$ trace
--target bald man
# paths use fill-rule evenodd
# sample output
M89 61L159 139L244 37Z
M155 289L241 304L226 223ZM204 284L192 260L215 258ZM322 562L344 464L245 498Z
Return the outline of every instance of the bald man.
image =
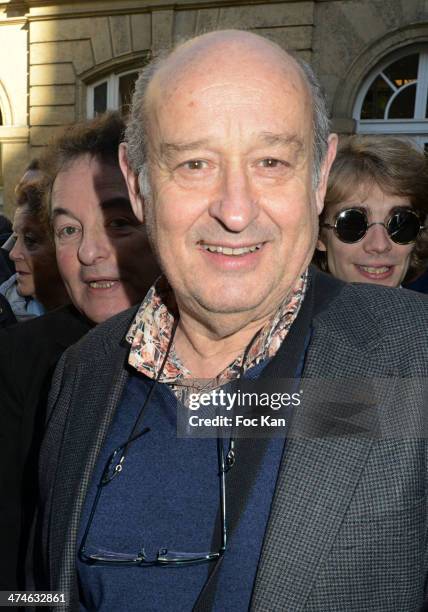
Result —
M41 511L36 532L42 557L37 587L61 591L60 610L142 611L243 610L342 612L417 610L424 602L426 511L425 440L406 437L396 415L406 415L413 424L423 408L421 384L409 394L396 377L426 376L428 365L426 324L428 305L424 297L373 286L350 286L310 269L329 169L335 155L336 137L329 134L324 100L312 70L267 40L249 33L223 30L194 38L147 68L137 81L130 123L119 155L135 215L144 222L163 273L141 305L101 325L65 354L57 371L51 394L51 414L41 459ZM352 399L349 385L337 384L342 401L322 401L328 379L361 381L366 394ZM318 386L305 404L303 383L314 378ZM256 406L245 406L245 389L250 389ZM389 381L375 389L374 378Z

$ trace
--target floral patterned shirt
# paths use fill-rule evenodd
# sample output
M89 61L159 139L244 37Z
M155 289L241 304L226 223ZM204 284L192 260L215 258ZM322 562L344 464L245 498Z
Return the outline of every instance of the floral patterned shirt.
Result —
M176 395L182 397L181 388L204 390L208 387L212 389L229 380L236 378L262 361L275 355L283 341L298 313L305 294L307 283L307 271L305 271L296 283L287 299L279 307L273 318L258 333L245 356L245 363L241 363L244 355L238 357L207 385L207 381L196 382L191 373L183 364L172 346L169 351L159 381L170 385ZM128 362L137 371L153 379L157 377L165 359L178 316L171 289L164 276L160 278L151 288L141 305L126 337L131 346Z

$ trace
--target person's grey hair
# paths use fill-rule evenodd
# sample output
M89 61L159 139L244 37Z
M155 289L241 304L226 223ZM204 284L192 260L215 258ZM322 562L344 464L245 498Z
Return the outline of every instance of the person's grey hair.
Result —
M127 154L129 163L132 170L138 178L140 190L143 196L147 198L151 196L151 190L148 167L148 149L146 136L147 130L146 93L149 85L152 79L170 53L164 50L142 69L135 85L127 128L126 127L124 140L127 144Z
M313 144L313 175L312 180L314 189L317 187L321 176L321 168L328 149L328 140L330 132L330 122L327 109L327 104L325 95L318 78L312 68L308 63L297 56L293 55L293 57L303 72L310 90L312 98Z
M125 135L125 142L127 143L129 164L132 170L138 178L140 190L143 196L149 198L151 194L148 166L147 126L148 118L145 105L147 89L152 79L169 55L169 51L163 51L144 68L137 79L133 96L129 120ZM320 179L322 166L328 147L328 139L330 131L330 123L328 115L325 95L317 77L309 64L297 56L293 56L303 73L312 96L313 112L313 174L312 178L313 188L317 187Z

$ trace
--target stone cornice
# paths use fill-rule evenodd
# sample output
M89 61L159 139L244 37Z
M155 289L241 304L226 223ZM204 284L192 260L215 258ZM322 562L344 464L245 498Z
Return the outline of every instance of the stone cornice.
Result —
M29 128L25 126L21 127L11 126L0 126L0 143L25 143L29 142Z
M7 17L5 14L4 17L0 11L0 27L3 26L22 26L27 24L28 23L28 19L26 16L22 17Z
M69 0L26 0L29 8L28 19L32 21L51 19L81 18L91 16L102 16L144 13L156 11L171 10L177 11L240 6L297 3L305 3L311 2L315 0L177 0L173 2L167 2L163 0L148 0L144 3L139 0L95 0L81 0L73 3Z
M78 0L73 2L72 0L14 0L15 2L24 3L30 8L53 6L51 7L57 7L69 5L109 4L120 4L125 5L125 8L139 8L142 10L157 10L161 9L170 10L193 7L192 8L218 7L225 6L257 4L280 4L295 3L313 1L321 1L319 0L176 0L172 2L164 0L147 0L143 2L140 0L110 0ZM9 2L0 3L0 8L2 5L9 6Z

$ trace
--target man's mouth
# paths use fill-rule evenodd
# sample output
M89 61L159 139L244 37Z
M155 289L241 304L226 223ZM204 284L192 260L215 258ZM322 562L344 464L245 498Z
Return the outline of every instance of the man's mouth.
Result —
M87 282L87 283L91 288L98 289L108 289L114 286L118 281L117 279L115 280L96 280Z
M211 253L216 253L229 256L241 256L258 251L263 247L263 243L259 243L251 246L233 247L209 244L201 244L201 247L205 250Z

